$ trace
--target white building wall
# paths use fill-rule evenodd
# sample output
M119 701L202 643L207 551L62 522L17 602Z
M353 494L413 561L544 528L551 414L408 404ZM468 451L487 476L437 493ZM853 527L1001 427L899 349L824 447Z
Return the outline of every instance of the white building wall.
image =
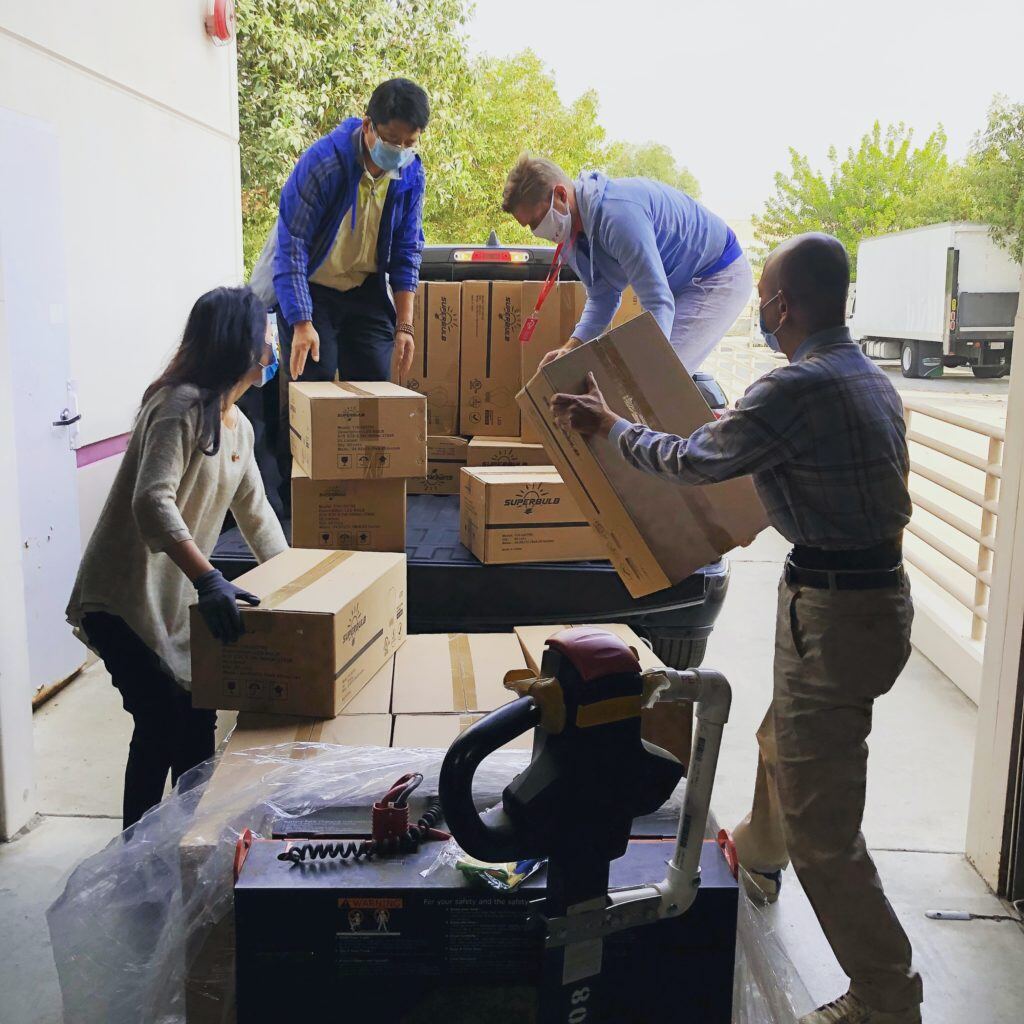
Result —
M240 282L242 263L236 62L235 46L216 47L203 29L208 0L150 0L134 5L117 0L0 0L0 118L40 125L55 136L59 155L53 208L59 211L54 265L66 271L66 284L55 284L49 324L67 324L66 343L81 416L74 484L82 543L90 536L114 474L142 392L174 349L193 301L212 286ZM0 840L11 836L28 821L34 807L27 615L26 537L38 524L22 524L19 510L27 507L18 464L33 456L12 445L21 393L12 353L24 364L26 338L5 332L4 296L0 293L0 427L0 531L0 567L5 584L0 635ZM69 591L77 556L61 560L61 591ZM10 268L18 253L4 250L2 267ZM48 482L31 478L34 499ZM59 415L59 408L37 410L47 420ZM77 530L66 549L78 549ZM64 379L68 370L54 365L54 372Z
M85 447L128 432L141 393L175 346L192 302L211 286L240 281L242 265L235 46L216 47L204 32L205 0L152 0L131 6L115 0L0 0L0 106L52 124L60 138L72 375L77 382L82 416L80 443ZM82 534L89 537L111 477L111 464L98 471L93 465L79 471Z

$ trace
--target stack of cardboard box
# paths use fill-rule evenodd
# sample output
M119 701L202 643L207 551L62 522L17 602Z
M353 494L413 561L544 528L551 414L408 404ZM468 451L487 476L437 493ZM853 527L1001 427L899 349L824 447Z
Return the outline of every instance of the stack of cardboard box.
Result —
M292 487L292 545L297 548L405 552L406 479L423 477L427 462L426 402L422 395L389 382L333 382L290 383L289 390L289 425L293 464Z
M462 495L462 541L484 562L577 560L605 556L601 545L568 495L533 427L521 418L515 395L534 374L543 356L570 337L585 302L585 289L577 282L559 283L544 304L536 330L528 343L519 342L523 318L534 310L544 282L472 281L464 282L422 282L414 306L415 352L412 367L403 375L394 363L391 380L426 398L427 458L424 474L408 481L408 493ZM479 471L497 467L543 467L504 477ZM536 515L544 507L548 515Z
M279 756L301 758L314 753L291 744L326 744L446 750L457 737L484 714L517 697L503 685L507 672L537 673L547 638L565 627L555 625L520 627L513 633L420 635L404 638L404 626L398 630L399 643L386 654L383 642L371 642L362 652L359 668L364 682L353 691L338 718L321 717L308 710L305 717L253 712L275 707L272 703L219 703L214 706L244 707L179 847L182 894L185 903L203 898L200 889L215 848L230 849L238 820L265 834L273 829L259 785L268 772L267 756L249 752L285 744ZM240 668L246 663L262 679L269 673L267 632L256 628L261 615L277 629L317 630L316 615L324 619L319 625L344 637L354 622L367 619L363 629L372 636L387 628L392 599L395 623L400 622L405 584L393 594L391 577L403 559L389 554L357 554L335 565L339 553L288 552L244 576L244 585L264 599L263 608L242 613L253 634L242 637L235 653L226 654L216 642L207 643L204 629L193 632L200 669L194 678L220 678L226 657ZM234 1020L234 932L232 906L221 901L212 911L210 928L197 929L189 939L185 988L187 1024L223 1024ZM601 625L638 651L643 669L661 664L627 625ZM371 593L355 601L363 610L352 619L349 595L356 574ZM375 618L373 572L382 578L384 623ZM526 732L505 748L529 752L533 734ZM364 632L353 638L365 646ZM316 656L329 659L327 647ZM689 741L685 721L681 735ZM328 689L325 675L321 695Z

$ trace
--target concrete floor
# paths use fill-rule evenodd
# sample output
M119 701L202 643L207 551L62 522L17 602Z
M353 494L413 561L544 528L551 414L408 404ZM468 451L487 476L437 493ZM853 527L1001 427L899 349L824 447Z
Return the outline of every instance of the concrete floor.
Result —
M993 915L1006 912L962 858L976 709L937 669L916 652L894 691L876 705L865 830L891 899L913 941L926 989L925 1020L930 1024L1018 1024L1024 1002L1024 932L1011 922L933 922L924 918L925 909L961 909ZM107 843L119 830L121 774L131 726L102 667L94 666L34 716L40 817L20 839L0 847L0 990L0 1024L60 1024L60 999L44 915L75 864ZM775 589L786 545L769 532L748 549L734 554L730 594L708 651L707 664L725 672L734 688L734 703L716 784L714 810L722 825L732 825L748 811L756 760L754 734L770 698ZM835 962L795 878L789 872L779 904L766 912L815 1001L825 1001L845 990L845 979Z

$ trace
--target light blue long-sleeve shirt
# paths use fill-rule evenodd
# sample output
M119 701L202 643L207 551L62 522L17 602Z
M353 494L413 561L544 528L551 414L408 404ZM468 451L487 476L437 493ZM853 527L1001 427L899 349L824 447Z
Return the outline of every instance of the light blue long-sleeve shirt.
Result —
M583 172L575 183L584 239L568 248L567 260L587 289L587 301L573 336L588 342L608 329L626 287L631 285L644 309L653 315L667 339L671 337L676 297L695 278L723 268L741 256L741 248L726 223L688 195L659 182L642 178L611 179L599 172Z

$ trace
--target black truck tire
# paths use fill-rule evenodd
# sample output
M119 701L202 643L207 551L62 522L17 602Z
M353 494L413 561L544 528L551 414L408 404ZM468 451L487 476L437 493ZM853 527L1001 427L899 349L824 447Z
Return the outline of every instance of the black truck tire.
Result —
M1009 372L1007 367L1001 365L995 366L977 366L972 366L972 372L975 377L979 379L994 379L1002 377Z
M702 663L706 654L707 638L695 639L687 639L664 637L654 637L652 643L653 652L666 666L680 670L699 667Z

